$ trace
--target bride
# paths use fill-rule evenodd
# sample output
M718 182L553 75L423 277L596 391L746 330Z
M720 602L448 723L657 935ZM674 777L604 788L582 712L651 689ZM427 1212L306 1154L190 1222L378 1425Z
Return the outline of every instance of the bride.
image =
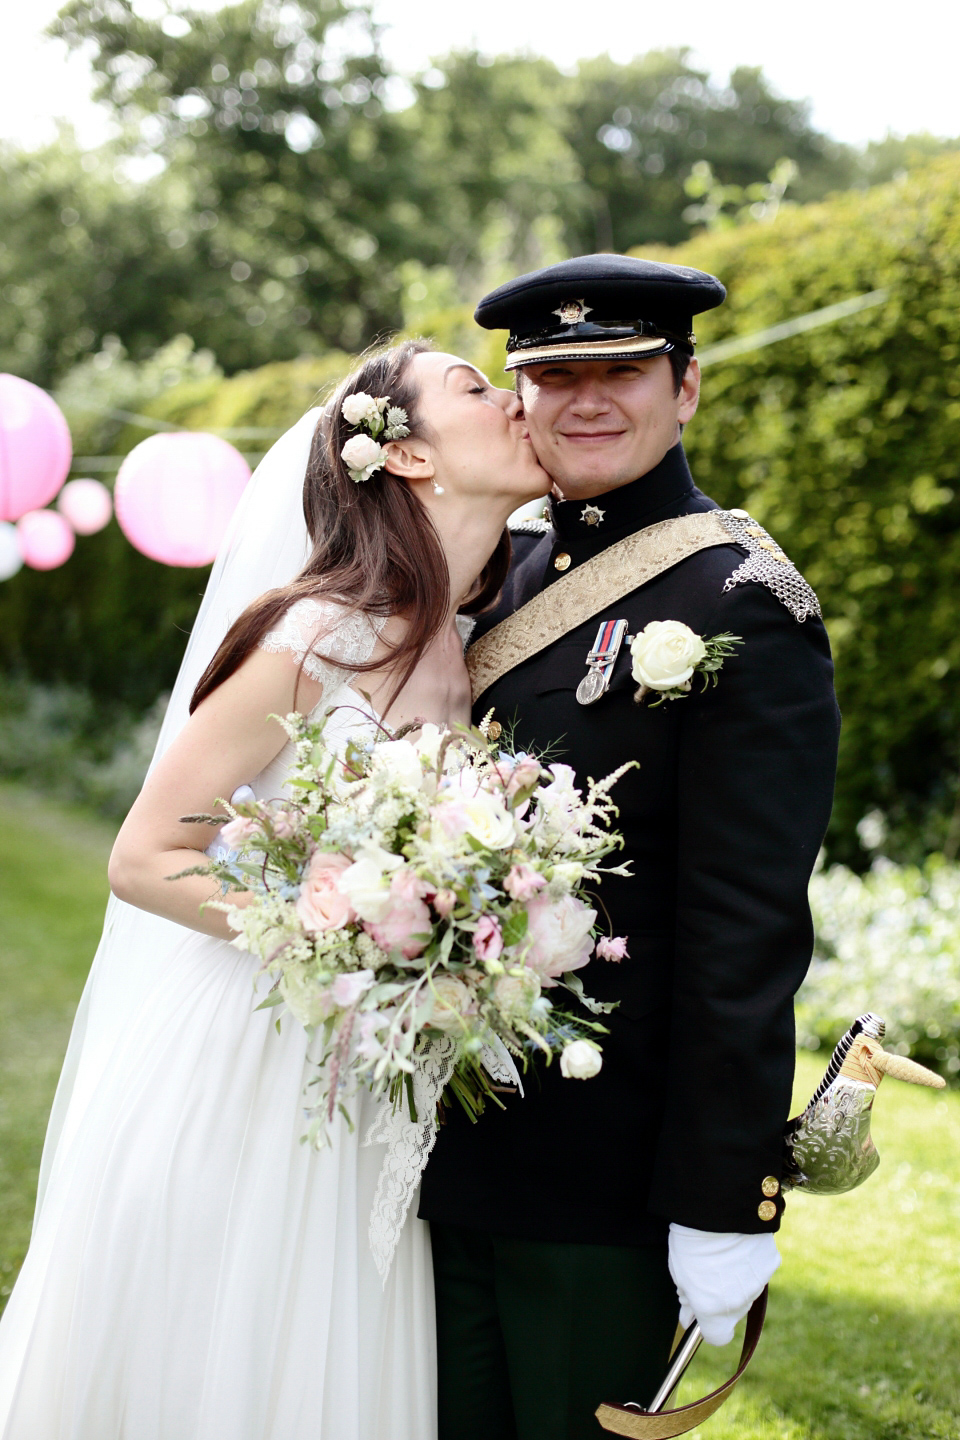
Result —
M366 1238L384 1147L364 1144L379 1104L365 1092L355 1104L354 1129L338 1118L328 1147L319 1153L301 1143L309 1039L289 1017L276 1029L274 1009L255 1012L254 962L234 948L208 878L167 879L191 865L217 832L178 818L206 811L249 779L258 799L278 796L293 757L274 715L336 708L326 734L339 742L380 719L392 728L419 718L445 725L469 720L470 692L456 619L493 601L507 570L507 514L548 489L513 393L494 389L473 366L407 341L365 360L322 412L311 412L273 447L247 489L208 586L146 784L118 836L110 864L111 900L103 937L77 1017L47 1135L32 1244L0 1327L0 1437L4 1440L432 1440L435 1430L433 1291L427 1226L409 1213L384 1282ZM358 433L346 397L364 393L406 410L408 433L383 445L381 468L351 472L340 452Z

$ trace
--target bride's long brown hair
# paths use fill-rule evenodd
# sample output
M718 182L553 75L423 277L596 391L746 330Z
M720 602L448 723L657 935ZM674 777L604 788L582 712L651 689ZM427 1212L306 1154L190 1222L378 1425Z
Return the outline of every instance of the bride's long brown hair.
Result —
M405 482L381 467L366 482L354 484L340 456L345 442L358 432L342 418L342 400L356 392L389 397L392 405L406 409L411 436L430 439L420 412L420 392L413 380L411 364L415 356L432 348L426 341L411 339L373 353L342 383L326 406L314 434L303 490L304 516L313 547L308 563L289 585L265 593L252 603L231 627L197 685L190 704L190 712L235 671L295 602L306 597L332 598L353 611L379 616L402 615L410 624L386 657L397 678L386 710L406 683L426 648L442 628L449 606L449 574L442 545L428 512ZM510 563L510 534L506 529L460 611L476 614L497 599ZM382 668L382 658L351 667L361 672Z

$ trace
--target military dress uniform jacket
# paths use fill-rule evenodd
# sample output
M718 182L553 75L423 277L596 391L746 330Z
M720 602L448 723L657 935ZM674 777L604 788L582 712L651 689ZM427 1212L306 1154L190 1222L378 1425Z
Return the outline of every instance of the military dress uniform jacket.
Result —
M757 1233L778 1228L783 1199L771 1183L781 1178L781 1134L789 1112L795 1045L793 998L810 962L813 935L806 886L830 817L839 728L827 634L816 616L802 622L761 582L724 587L747 553L732 543L692 555L519 665L474 699L476 719L495 706L496 719L515 728L515 745L573 765L581 784L631 760L640 763L615 786L622 834L633 878L605 877L598 892L612 935L627 938L629 957L617 963L594 959L580 974L587 994L619 1005L607 1018L601 1073L588 1081L562 1078L558 1064L535 1063L525 1074L525 1095L507 1095L503 1112L490 1104L476 1125L455 1104L449 1109L424 1175L419 1213L424 1219L543 1241L639 1245L661 1241L669 1220L705 1230ZM575 567L630 533L670 517L718 508L695 488L679 444L651 473L591 502L602 511L601 523L587 524L582 501L554 504L552 531L522 541L494 622L558 579L557 556L567 554ZM579 705L574 695L601 620L623 618L636 636L650 620L680 620L705 637L728 631L744 639L711 688L660 705L636 704L628 646L623 647L608 692L592 706ZM573 1002L564 990L551 990L555 1003Z

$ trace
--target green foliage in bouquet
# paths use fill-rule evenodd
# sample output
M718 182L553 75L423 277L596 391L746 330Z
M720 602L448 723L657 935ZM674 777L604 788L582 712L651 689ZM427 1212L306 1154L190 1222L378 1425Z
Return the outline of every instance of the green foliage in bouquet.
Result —
M574 788L571 768L491 748L482 729L447 731L423 724L416 740L384 730L350 740L343 756L324 739L325 724L291 715L282 723L296 749L288 800L237 805L219 837L218 857L200 871L220 878L225 899L212 903L226 912L237 947L255 954L273 985L260 1007L282 1006L321 1038L309 1138L321 1145L338 1107L350 1123L349 1100L361 1083L415 1111L413 1075L431 1044L444 1040L450 1053L449 1090L474 1120L497 1091L492 1080L517 1075L535 1053L558 1058L564 1076L586 1079L599 1071L601 1022L589 1019L612 1008L588 998L576 974L594 955L617 962L626 952L622 939L594 940L597 913L583 898L583 886L605 873L628 874L626 867L600 864L622 841L609 825L616 812L608 792L625 767L581 792ZM579 1002L579 1013L553 1004L547 993L563 989Z

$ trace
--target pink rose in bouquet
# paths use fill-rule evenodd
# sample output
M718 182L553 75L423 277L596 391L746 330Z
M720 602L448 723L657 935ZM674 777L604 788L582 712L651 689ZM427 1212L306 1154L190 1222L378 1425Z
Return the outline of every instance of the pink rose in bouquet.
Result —
M527 903L529 948L525 956L525 964L537 973L544 987L555 986L558 977L567 972L581 968L589 962L593 949L592 929L597 917L595 911L568 894L555 902L543 895Z
M375 922L364 922L363 928L370 934L380 948L387 952L398 950L409 960L423 952L432 928L430 912L422 897L424 887L411 870L399 870L391 879L389 905L383 918Z
M337 879L351 863L343 854L318 851L313 855L303 878L300 895L296 903L296 910L304 929L312 933L341 928L357 919L348 899L338 888Z

